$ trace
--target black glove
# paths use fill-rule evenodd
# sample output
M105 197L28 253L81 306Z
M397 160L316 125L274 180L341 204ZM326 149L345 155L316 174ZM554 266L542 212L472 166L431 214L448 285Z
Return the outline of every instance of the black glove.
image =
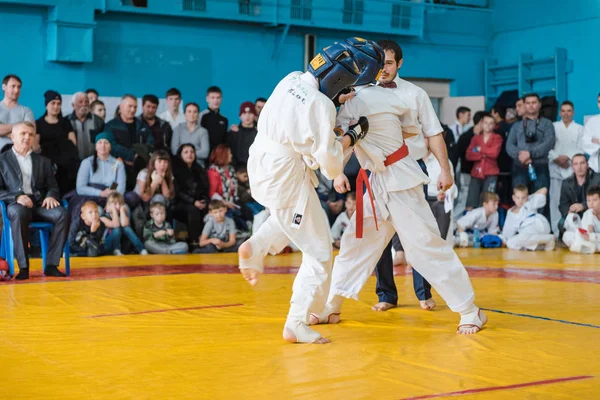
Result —
M354 146L358 141L363 139L366 135L368 131L369 127L368 119L363 116L359 118L358 123L350 126L348 132L345 133L345 136L349 136L351 140L351 146Z

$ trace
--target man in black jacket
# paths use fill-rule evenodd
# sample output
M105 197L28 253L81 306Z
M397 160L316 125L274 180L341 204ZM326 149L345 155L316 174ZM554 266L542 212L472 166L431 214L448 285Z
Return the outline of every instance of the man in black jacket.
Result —
M170 153L171 151L171 143L173 132L170 124L166 121L156 116L156 114L159 103L158 97L151 94L147 94L142 97L142 113L136 118L140 121L142 130L149 131L153 138L155 150L164 150Z
M22 122L14 125L10 136L13 141L13 148L0 155L0 200L7 203L7 210L14 246L14 254L19 267L19 273L15 278L21 280L29 278L29 260L26 250L29 239L29 223L33 221L46 221L54 224L54 229L50 236L46 268L44 272L46 276L62 277L66 276L56 268L59 264L68 233L69 221L69 214L59 203L59 189L53 173L51 160L31 151L34 137L36 133L35 126L29 122Z
M581 217L588 208L586 202L586 195L588 188L600 185L600 174L596 173L589 167L585 154L575 154L572 158L573 175L562 182L559 209L562 217L559 223L559 229L562 231L566 216L570 213L577 213Z
M199 120L200 125L209 132L210 146L210 152L220 144L225 144L227 140L226 137L228 130L228 119L220 113L220 109L222 101L222 92L220 88L216 86L212 86L207 89L207 94L206 99L208 108L200 113Z

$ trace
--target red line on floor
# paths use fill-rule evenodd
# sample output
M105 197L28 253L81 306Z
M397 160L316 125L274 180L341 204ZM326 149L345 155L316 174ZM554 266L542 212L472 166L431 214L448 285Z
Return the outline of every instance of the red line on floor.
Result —
M405 398L400 400L411 400L430 399L435 398L455 396L472 394L492 391L507 390L526 387L545 385L563 382L579 380L593 378L593 376L576 376L572 377L568 377L525 383L503 386L499 386L475 389L444 393Z
M202 306L195 307L177 308L167 309L149 310L136 312L124 313L104 314L89 316L89 318L96 318L109 317L130 315L134 315L156 313L160 313L174 311L182 311L204 309L208 309L223 308L232 307L243 306L243 304L239 303L237 304L226 304L222 305Z

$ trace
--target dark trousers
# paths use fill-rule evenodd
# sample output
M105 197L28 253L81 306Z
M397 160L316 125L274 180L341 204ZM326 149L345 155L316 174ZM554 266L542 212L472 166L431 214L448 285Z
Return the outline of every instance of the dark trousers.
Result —
M394 281L393 268L393 259L391 253L392 245L397 252L402 247L396 233L385 249L375 269L377 278L376 292L380 302L386 302L392 304L397 304L398 300L397 288ZM413 269L413 285L416 293L419 300L425 300L431 297L431 286L417 271ZM427 174L426 164L421 160L417 161L425 174ZM424 185L424 196L427 192L427 185Z
M519 184L522 184L528 187L530 194L542 188L550 188L550 176L548 164L534 165L534 169L537 177L535 181L531 181L529 175L528 168L514 162L512 170L513 182L513 187ZM549 202L548 200L545 206L537 212L540 213L550 221Z
M176 203L174 207L173 214L175 219L183 222L187 225L188 233L188 244L200 242L199 241L200 236L204 227L204 219L208 210L208 206L203 210L199 209L192 204Z
M241 240L237 240L235 244L233 246L223 249L219 250L215 245L211 244L204 246L194 250L192 254L203 254L226 253L232 253L237 252L238 249L242 242Z
M14 246L14 254L20 269L29 267L29 258L25 249L29 241L29 224L32 222L48 222L53 223L54 227L49 239L49 248L47 258L47 266L58 266L62 255L64 246L67 239L69 224L69 214L67 210L60 206L52 209L47 209L40 207L27 208L15 202L7 206L7 212L10 222L12 235Z

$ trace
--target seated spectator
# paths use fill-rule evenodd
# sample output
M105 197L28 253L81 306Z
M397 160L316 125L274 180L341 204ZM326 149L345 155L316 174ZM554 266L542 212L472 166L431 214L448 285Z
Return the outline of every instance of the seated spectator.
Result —
M188 250L188 245L184 242L176 242L174 235L174 231L169 223L165 221L166 217L166 209L163 203L155 202L150 205L150 215L151 219L145 224L143 233L144 241L144 245L150 254L185 254Z
M108 231L107 236L112 244L113 255L122 255L121 237L124 233L139 255L144 255L148 254L143 244L130 226L130 212L125 202L123 195L115 191L109 195L104 211L100 219Z
M575 213L582 217L587 208L585 195L590 187L600 185L600 174L595 173L589 166L585 154L577 154L572 157L572 163L573 175L562 182L561 189L559 208L561 215L561 219L558 224L559 230L563 230L564 221L568 214Z
M338 215L342 212L344 205L344 197L335 190L334 191L333 182L322 175L318 169L315 172L318 179L318 186L316 189L323 208L327 216L330 227L334 222Z
M249 181L246 164L241 163L237 166L235 171L236 177L238 184L238 203L243 207L248 207L252 212L254 216L263 210L264 210L264 207L254 200L252 196Z
M346 228L350 224L350 220L356 209L356 194L353 192L347 192L345 200L345 211L339 214L331 228L331 234L334 248L339 249L342 236Z
M156 116L156 112L159 104L159 100L155 95L149 94L142 97L142 113L137 117L143 130L150 132L153 138L155 150L161 150L170 151L170 148L173 132L171 125L167 122Z
M227 208L228 217L234 220L239 230L248 231L248 222L253 220L253 215L251 210L238 204L238 183L235 174L235 170L231 164L232 156L230 148L226 144L221 144L213 150L209 159L210 167L208 171L209 187L209 196L211 200L219 200L223 202Z
M126 181L124 163L110 155L111 146L106 133L101 133L95 136L95 155L88 157L82 161L77 174L76 195L69 199L69 208L73 222L75 224L80 213L81 205L86 201L90 200L103 207L106 205L107 198L115 191L123 195L125 192Z
M2 89L4 93L4 97L0 104L0 151L7 145L12 143L11 134L14 124L25 121L35 124L33 113L30 108L24 106L18 103L21 91L22 83L21 79L15 75L9 74L2 79Z
M135 179L137 172L147 165L150 157L150 153L153 151L154 139L149 131L143 129L140 121L135 116L137 105L137 99L132 95L124 95L118 108L120 114L107 123L104 131L112 134L109 138L111 145L111 153L115 158L120 158L124 161L127 177L127 188L132 188L135 183Z
M94 103L92 102L98 101L99 96L98 92L94 89L92 88L90 88L86 90L85 93L88 98L88 100L89 104Z
M596 252L600 252L600 221L598 217L600 214L600 187L596 186L591 186L587 192L586 196L586 200L588 208L584 213L579 224L575 223L571 228L566 230L563 235L563 241L569 248L573 252L588 254L592 254ZM579 221L579 218L574 219Z
M196 150L195 160L202 168L206 168L206 162L209 155L210 147L208 131L198 124L199 106L195 103L188 103L185 107L185 123L180 124L174 129L173 136L170 147L172 154L176 154L182 144L192 144Z
M87 96L82 92L78 92L73 95L72 105L74 111L67 117L73 130L76 134L76 142L79 158L82 160L94 154L94 148L95 138L97 134L103 132L104 126L104 117L100 117L91 112Z
M180 113L181 96L181 92L176 88L170 88L166 93L167 110L160 114L159 117L163 120L169 123L173 131L179 125L185 122L184 114Z
M227 139L228 119L220 114L220 110L222 99L222 92L220 88L216 86L212 86L207 89L207 94L206 99L208 108L200 113L200 125L208 131L210 142L210 151L212 152L218 145L226 143Z
M110 253L110 245L105 245L106 237L106 227L100 218L99 207L95 202L90 200L83 203L80 214L77 218L76 222L69 232L69 245L72 256L80 256L95 257Z
M66 194L75 188L77 173L80 161L76 144L76 135L69 121L63 117L61 112L62 98L57 92L49 90L44 93L46 109L45 114L36 121L37 134L36 139L40 146L42 155L50 159L56 166L55 178L58 184L61 196Z
M106 121L106 110L105 106L103 102L99 100L97 100L90 104L90 109L93 114L99 117L102 121Z
M550 178L548 164L548 156L554 145L555 133L551 120L538 116L541 104L538 95L534 93L524 96L525 112L522 122L516 123L511 127L506 147L507 152L513 160L512 174L513 178L512 185L525 184L530 192L534 192L544 187L548 188L550 184ZM547 203L542 214L549 219L549 208Z
M43 274L47 276L61 277L65 276L58 268L64 245L67 239L69 224L69 214L59 203L59 189L54 176L51 161L47 158L32 152L33 143L36 130L34 124L30 122L21 122L13 125L11 139L14 143L12 149L0 154L0 200L7 202L7 212L10 223L15 255L19 269L16 279L21 280L29 278L29 258L26 249L29 243L29 223L33 221L44 221L54 223L54 228L50 236L47 258L47 264Z
M456 221L458 236L456 243L461 247L467 247L473 245L473 233L468 234L467 230L472 231L476 229L483 235L485 233L494 235L498 234L499 228L498 224L499 218L497 210L499 199L497 194L490 192L483 192L481 197L482 199L482 207L476 208L468 212Z
M473 162L467 200L466 209L470 210L478 206L480 197L482 192L495 192L499 171L497 160L499 154L502 146L502 137L493 132L494 124L494 120L492 116L486 113L482 118L482 130L481 134L474 136L466 152L466 159Z
M177 151L176 155L173 159L173 172L175 184L175 204L173 217L186 223L188 231L188 243L191 249L198 246L198 241L204 225L204 219L208 212L209 192L209 187L207 173L195 160L196 154L195 147L191 144L182 144Z
M227 135L227 140L232 152L233 158L233 162L236 166L241 163L247 164L249 153L249 149L253 142L257 134L257 130L255 122L256 116L255 106L250 102L243 102L240 107L240 118L241 122L236 131L231 130Z
M527 187L524 185L518 185L514 188L512 197L515 204L512 208L508 210L501 237L504 244L511 250L528 250L533 251L543 249L547 251L553 250L555 246L555 238L550 232L550 226L548 220L543 216L537 213L537 209L543 208L546 202L547 192L547 188L543 188L529 196Z
M223 201L219 200L212 200L209 204L209 217L206 222L199 241L200 248L193 251L197 254L216 253L220 252L227 253L236 252L240 244L236 239L236 229L234 221L226 216L228 209Z

